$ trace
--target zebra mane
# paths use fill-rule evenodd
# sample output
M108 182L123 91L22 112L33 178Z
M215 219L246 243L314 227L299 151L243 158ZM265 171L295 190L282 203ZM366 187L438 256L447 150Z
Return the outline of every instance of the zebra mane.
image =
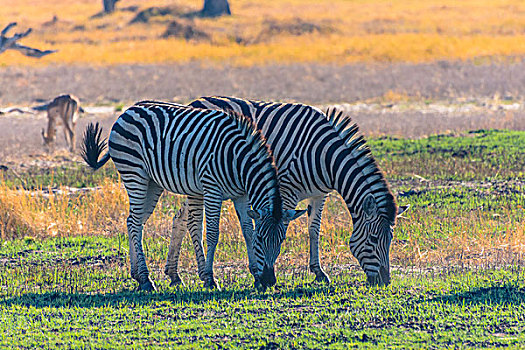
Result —
M154 105L169 106L181 108L191 108L191 107L184 105L176 103L162 101L152 100L143 100L135 103L134 106L145 106Z
M363 155L370 155L371 157L371 152L369 148L366 144L366 141L362 135L358 135L359 129L357 123L353 122L352 119L341 110L336 107L329 107L325 113L327 118L329 122L336 131L345 142L346 146L353 150L356 149L363 149Z
M372 154L370 149L366 142L365 138L359 134L359 126L343 111L336 107L328 107L325 113L328 120L331 125L344 141L346 146L350 149L353 155L358 159L365 158L371 162L367 167L370 171L369 176L375 175L379 175L387 193L382 194L387 198L386 204L383 208L388 216L395 218L397 211L397 205L394 197L384 176Z
M263 160L262 162L266 170L271 172L273 180L271 183L274 192L269 192L272 196L272 216L276 219L280 220L282 215L282 201L279 190L279 184L277 178L277 167L271 150L265 138L252 120L242 114L230 109L220 110L228 115L237 125L240 132L254 155Z

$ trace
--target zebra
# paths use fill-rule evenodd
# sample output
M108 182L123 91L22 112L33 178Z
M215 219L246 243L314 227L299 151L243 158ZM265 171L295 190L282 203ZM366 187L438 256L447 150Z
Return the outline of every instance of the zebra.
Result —
M155 101L142 101L128 108L114 123L107 143L108 149L99 162L99 157L106 147L106 140L101 138L102 129L97 125L90 124L84 133L82 156L89 166L95 170L101 167L111 158L116 166L128 195L130 207L127 223L130 248L131 275L139 284L139 289L149 291L156 289L150 278L142 246L142 228L154 209L164 190L188 196L189 216L192 222L191 230L197 258L199 275L207 288L218 288L213 276L213 260L219 236L219 222L222 200L232 199L240 219L253 225L251 218L255 221L254 235L249 237L253 249L249 253L255 257L256 267L254 274L257 287L267 287L276 283L274 264L280 252L281 244L285 237L285 224L301 215L305 211L293 210L283 211L276 168L273 159L262 136L253 126L250 120L232 112L197 109L186 106ZM207 252L205 260L202 243L203 205L206 214Z
M388 285L390 281L390 272L389 253L396 218L408 209L408 205L398 207L386 181L367 146L364 138L358 134L358 126L347 116L337 109L330 109L325 113L314 107L298 103L281 103L253 101L230 97L215 96L199 98L188 105L193 107L237 112L251 119L264 136L271 149L280 172L279 177L284 208L294 208L302 200L308 199L308 228L310 243L310 257L309 268L315 275L315 281L329 283L330 279L321 267L319 253L319 233L324 204L328 193L335 189L344 199L353 221L353 232L349 244L351 251L366 274L368 283L372 285ZM242 224L242 230L249 226ZM193 224L190 217L189 226Z

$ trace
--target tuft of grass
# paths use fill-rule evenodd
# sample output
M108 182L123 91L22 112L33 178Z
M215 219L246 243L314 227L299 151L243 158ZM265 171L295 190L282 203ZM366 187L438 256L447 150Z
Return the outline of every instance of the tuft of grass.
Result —
M122 231L126 215L127 198L119 182L115 183L106 180L96 191L89 191L84 194L71 193L68 188L62 187L55 192L38 190L30 191L19 189L12 189L4 184L0 184L0 234L2 239L8 239L27 235L43 237L49 237L98 233L103 234L117 230Z
M125 105L122 103L120 103L116 105L115 108L115 112L122 112L124 108Z

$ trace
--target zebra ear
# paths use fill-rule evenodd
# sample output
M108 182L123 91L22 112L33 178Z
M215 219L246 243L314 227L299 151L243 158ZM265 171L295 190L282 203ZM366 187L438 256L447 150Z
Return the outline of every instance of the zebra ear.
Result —
M371 216L377 213L377 205L375 200L373 196L371 195L370 195L366 197L363 203L363 210L366 216Z
M284 210L283 220L286 222L288 222L292 221L296 219L305 213L308 210L304 209L306 210Z
M261 219L259 218L261 217L260 213L254 210L248 210L247 214L248 214L249 217L255 220Z
M408 205L403 206L399 206L397 211L397 215L398 217L400 216L407 211L410 207L409 203Z

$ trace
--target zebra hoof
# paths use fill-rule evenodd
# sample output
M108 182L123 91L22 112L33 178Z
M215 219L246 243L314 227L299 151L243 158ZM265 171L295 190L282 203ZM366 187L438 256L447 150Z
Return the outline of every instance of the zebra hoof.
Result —
M214 290L221 291L220 287L217 284L213 278L209 279L206 279L205 284L204 282L204 287L210 289Z
M328 276L323 272L319 273L321 274L317 274L315 280L313 281L317 283L330 284L330 280Z
M173 276L170 276L171 280L170 287L175 287L179 286L184 287L185 285L184 283L178 274L177 274Z
M260 292L264 292L266 291L267 287L262 284L261 283L259 280L256 280L254 283L254 289Z
M156 291L156 288L152 281L149 280L144 283L139 284L138 290L141 291L149 292L153 292Z

